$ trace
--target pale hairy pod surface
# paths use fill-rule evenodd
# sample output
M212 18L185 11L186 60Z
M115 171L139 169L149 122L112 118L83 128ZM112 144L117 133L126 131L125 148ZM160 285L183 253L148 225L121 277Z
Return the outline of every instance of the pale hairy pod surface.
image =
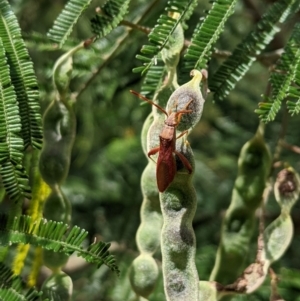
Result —
M162 217L159 198L158 196L156 182L152 180L154 176L155 179L155 169L153 169L153 163L149 162L144 171L142 175L141 181L141 185L144 198L141 209L141 223L138 229L136 239L138 247L140 253L147 253L152 255L156 252L160 245L160 233L162 225Z
M216 282L204 281L199 281L199 301L217 301L218 299L218 292L217 288L218 284Z
M249 246L256 224L255 211L260 205L262 201L262 197L270 171L271 165L271 158L269 150L259 130L256 135L243 146L238 161L238 174L235 182L230 205L227 211L223 222L221 238L220 244L218 249L215 263L210 279L226 285L235 281L245 267L243 266L248 252Z
M70 301L71 299L73 289L73 285L71 277L65 273L61 271L57 273L54 273L47 278L44 282L42 287L43 295L43 299L48 298L51 300L55 300L59 298L59 300L64 301Z
M141 133L141 138L142 148L145 155L147 157L148 150L147 147L147 137L149 129L149 128L153 122L154 119L153 114L152 112L151 112L146 119L143 125Z
M130 269L130 280L133 290L139 295L146 298L150 295L155 287L156 282L159 274L159 270L155 261L151 255L141 253L133 262Z
M196 250L195 241L195 237L192 225L193 218L196 210L196 193L191 181L192 175L179 171L176 175L174 180L170 185L165 192L160 195L164 223L161 236L161 244L163 264L163 268L164 286L167 300L171 301L188 300L198 300L199 296L199 279L195 264L195 254ZM180 151L188 160L194 166L191 148L187 143L182 143L178 142L177 145L180 145Z
M160 246L160 235L162 224L162 216L160 206L159 195L156 182L156 165L148 156L149 147L152 148L159 145L159 140L157 139L164 123L165 115L159 111L156 107L152 106L152 112L148 117L144 123L141 135L141 139L144 152L148 159L148 163L142 175L141 182L141 187L143 195L143 200L140 212L141 222L136 235L136 241L140 254L134 261L131 266L129 276L132 288L139 297L146 297L151 293L155 287L159 274L157 264L152 256ZM170 96L170 87L168 86L162 89L155 95L154 102L160 95L160 102L166 101L166 97Z
M167 106L167 112L174 112L179 111L185 109L191 110L191 112L187 114L183 114L177 128L178 131L184 131L193 128L199 121L202 115L203 108L205 100L202 96L200 88L200 83L203 77L202 73L197 70L192 70L191 73L192 79L188 82L178 88L173 92L168 101Z

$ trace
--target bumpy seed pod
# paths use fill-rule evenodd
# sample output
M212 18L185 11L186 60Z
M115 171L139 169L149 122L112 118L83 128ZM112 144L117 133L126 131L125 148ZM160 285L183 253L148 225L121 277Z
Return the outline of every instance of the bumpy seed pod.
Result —
M293 235L293 222L290 215L290 211L297 201L299 197L300 187L300 183L299 176L293 168L289 167L290 168L283 169L278 175L274 187L274 192L276 200L279 204L281 208L281 213L279 217L275 220L265 229L264 233L265 249L263 255L263 260L269 261L271 263L279 259L284 253L288 247L292 239Z
M155 286L159 273L157 265L155 261L151 255L147 254L142 254L136 258L133 262L131 266L130 273L130 280L133 290L140 296L147 298L152 292Z
M155 172L156 168L154 162L148 158L148 163L142 175L141 181L141 185L143 196L143 201L140 212L141 218L141 222L136 235L136 240L140 255L135 259L130 268L129 278L133 289L137 295L146 297L154 290L158 276L158 268L156 262L151 256L156 252L160 245L160 232L162 225L162 218L158 193L155 180ZM155 107L152 112L148 117L144 124L141 137L143 149L146 156L148 152L147 148L147 144L149 144L149 133L156 134L158 135L164 120L164 116L158 113ZM164 99L163 94L170 95L169 88L162 89L161 100Z
M218 282L224 284L232 283L242 271L244 267L243 265L245 261L252 235L255 228L255 211L260 206L264 189L270 172L271 162L271 157L268 148L263 139L262 135L259 130L255 136L244 145L240 153L238 164L238 174L235 182L230 205L227 211L223 222L221 240L218 250L215 265L210 277L210 279Z
M65 95L67 92L69 88L69 83L70 83L73 66L73 55L79 50L85 47L85 43L83 42L78 45L74 47L60 57L59 58L56 62L53 69L53 80L55 87L58 91L60 95Z
M71 299L73 288L72 278L65 273L61 271L58 273L54 273L45 280L42 287L43 295L43 299L48 298L51 300L55 300L55 297L59 298L59 300L64 301L70 301Z
M162 217L159 198L158 196L156 184L153 180L153 177L155 177L155 171L149 163L145 169L142 175L141 182L142 190L144 197L141 209L141 223L139 227L136 235L136 239L138 247L140 253L154 254L160 246L160 232L162 225Z
M284 210L290 211L292 206L294 205L298 198L299 194L300 184L299 186L300 180L298 175L292 167L291 167L283 169L280 173L279 171L274 187L274 191L275 197L277 201Z
M75 115L72 106L66 106L66 104L59 100L54 100L49 106L44 115L43 120L43 126L44 140L43 147L41 152L39 166L41 174L45 182L51 187L61 184L65 179L68 173L70 162L71 152L75 138L76 124Z
M227 289L231 292L242 292L247 294L251 293L260 287L264 281L268 273L269 268L271 264L282 256L288 247L293 237L293 223L290 214L291 209L299 197L300 185L298 174L291 167L280 172L275 183L275 196L277 201L281 207L281 215L273 221L264 231L258 240L258 250L255 262L246 268L241 276L232 284L225 287Z
M52 190L50 194L47 198L44 207L44 217L49 220L57 221L62 222L69 224L71 220L71 206L70 202L59 188L55 188L57 189Z
M72 149L75 137L76 127L76 119L73 106L74 102L70 100L69 91L69 83L71 78L72 66L72 57L75 52L84 47L84 42L73 48L68 52L60 57L54 65L53 78L54 85L57 91L57 95L44 113L43 122L44 144L40 156L39 166L40 172L44 180L51 188L51 193L45 202L44 211L44 216L48 219L69 224L71 220L71 206L68 200L61 191L60 186L67 176L69 169ZM53 277L58 277L58 272L68 259L67 255L50 251L44 250L43 256L45 265L49 267L54 273Z
M195 264L195 255L196 249L194 232L192 226L192 222L196 209L196 195L194 187L192 185L192 175L185 173L177 172L174 180L166 191L160 195L164 223L162 228L161 241L162 256L163 268L164 286L167 300L173 301L192 300L198 300L199 290L199 279ZM176 149L182 153L187 158L194 169L194 163L191 149L187 142L183 143L179 140L176 144Z
M187 83L181 86L173 92L168 101L167 106L167 112L174 112L179 111L183 109L188 109L192 111L188 114L182 115L180 122L177 127L177 131L184 131L193 128L199 121L202 115L203 107L205 101L202 95L200 88L200 83L203 77L202 73L197 70L192 70L190 74L193 78ZM187 108L185 107L189 104Z
M41 175L46 183L50 186L52 190L44 205L44 217L51 220L67 223L69 224L71 220L71 205L68 199L63 194L59 186L67 176L70 164L71 152L75 136L75 116L72 109L68 110L63 103L59 103L58 101L54 101L47 110L44 116L44 142L40 157L39 166ZM67 262L68 256L64 254L46 250L43 250L43 256L44 264L53 271L58 270Z
M68 90L73 66L73 54L85 46L84 41L75 47L60 57L56 62L53 69L53 82L58 94L46 110L43 117L43 128L44 142L40 157L40 163L39 165L41 174L46 183L50 186L60 185L65 179L69 169L71 153L75 137L76 125L76 119L73 106L73 102L70 99Z

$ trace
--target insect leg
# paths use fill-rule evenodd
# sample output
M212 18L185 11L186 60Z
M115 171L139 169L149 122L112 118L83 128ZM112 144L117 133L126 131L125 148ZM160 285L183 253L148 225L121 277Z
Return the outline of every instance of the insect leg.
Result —
M188 130L184 131L183 131L180 135L176 137L176 140L180 138L189 132L188 131Z
M180 122L182 115L182 114L191 113L192 111L193 110L189 110L187 109L190 104L193 100L192 98L185 106L184 109L180 110L181 111L176 112L176 114L178 117L178 123Z
M192 173L192 167L191 165L185 156L179 152L175 150L174 151L174 152L179 158L182 162L184 166L188 171L190 173Z
M148 158L150 158L156 165L156 162L150 157L153 155L157 153L158 151L159 153L160 147L156 147L152 149L148 152Z

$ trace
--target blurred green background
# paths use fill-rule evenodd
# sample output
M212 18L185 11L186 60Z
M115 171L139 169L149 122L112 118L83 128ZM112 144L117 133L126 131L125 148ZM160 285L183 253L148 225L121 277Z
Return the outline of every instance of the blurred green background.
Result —
M127 277L129 265L138 254L135 242L135 234L140 222L139 210L142 199L140 187L140 178L147 161L141 149L140 134L143 123L151 109L149 105L141 105L141 101L129 93L130 88L139 91L143 80L140 75L132 73L132 69L141 63L134 57L148 40L144 33L121 26L107 36L97 41L90 49L78 52L74 58L74 68L71 91L75 93L81 91L84 84L89 83L79 96L76 104L77 124L77 137L73 150L70 174L62 188L73 205L73 223L89 231L90 242L96 237L106 242L112 242L112 253L116 255L121 272L120 279L104 267L99 269L72 258L65 269L74 279L74 300L120 301L129 300L134 296ZM268 67L256 62L248 73L224 102L214 102L212 94L206 101L202 118L189 137L196 161L194 181L198 199L198 208L193 222L197 240L197 266L201 280L207 280L214 263L215 255L219 241L222 216L229 204L237 169L237 159L242 145L253 136L258 125L258 118L254 111L267 88L269 72ZM33 60L41 91L41 103L43 110L53 98L51 80L52 67L55 61L64 51L55 49L44 37L67 1L58 0L48 1L44 0L10 1L18 18ZM300 206L299 201L292 213L295 229L293 242L283 258L273 266L281 279L279 286L283 298L287 300L300 300ZM230 51L253 27L265 10L273 1L246 0L238 2L234 15L230 18L221 37L216 45L217 49ZM282 111L273 123L267 125L266 138L273 154L284 124L286 121L285 141L290 144L300 145L300 116L289 117L287 122ZM132 21L142 17L141 25L152 27L163 10L167 1L133 0L126 19ZM75 28L65 50L81 40L91 37L90 19L94 14L95 7L102 5L105 1L94 1L91 6L84 14ZM289 20L268 48L267 52L283 48L295 20ZM188 24L186 39L190 39L194 27L210 6L208 1L201 1ZM237 297L233 300L269 300L269 289L267 283L252 295ZM299 155L283 149L279 160L289 162L296 170L300 170ZM279 208L272 195L266 209L266 224L275 219L279 213ZM165 300L161 278L157 289L149 298L154 301ZM213 74L224 59L213 55L208 68L209 74ZM254 260L256 253L256 234L249 255L249 262ZM93 72L98 72L92 81L88 82ZM155 257L160 263L161 255L156 253ZM144 13L152 3L152 9ZM279 171L275 169L274 176Z

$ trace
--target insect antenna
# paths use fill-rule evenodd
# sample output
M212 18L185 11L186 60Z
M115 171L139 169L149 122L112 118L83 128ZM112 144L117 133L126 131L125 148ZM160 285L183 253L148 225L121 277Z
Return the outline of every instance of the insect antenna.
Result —
M139 93L133 90L130 90L131 93L139 97L140 99L145 101L151 104L156 107L168 117L169 115L162 107L145 97Z

